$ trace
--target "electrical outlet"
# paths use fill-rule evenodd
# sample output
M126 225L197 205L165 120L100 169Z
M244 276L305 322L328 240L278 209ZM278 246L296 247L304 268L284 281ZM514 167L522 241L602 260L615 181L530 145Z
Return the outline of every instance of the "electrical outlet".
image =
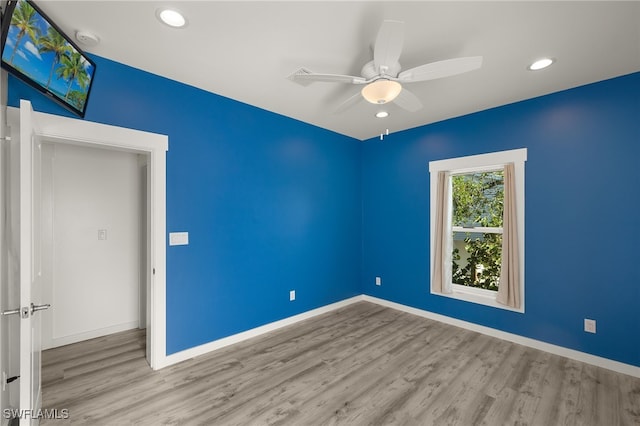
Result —
M296 297L296 295L295 290L291 290L289 295L290 301L294 301Z
M596 334L596 320L590 319L586 319L585 317L584 322L584 331L587 332Z
M376 277L375 280L375 284L378 286L380 286L382 281L381 278L382 277Z

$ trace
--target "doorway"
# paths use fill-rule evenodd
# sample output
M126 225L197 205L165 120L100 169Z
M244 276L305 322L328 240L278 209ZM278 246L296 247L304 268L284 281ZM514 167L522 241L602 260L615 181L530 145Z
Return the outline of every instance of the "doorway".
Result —
M147 188L142 186L148 155L117 150L57 143L42 143L41 147L42 169L42 255L43 299L51 302L52 308L42 313L42 342L44 350L135 328L146 328L146 257L149 241L146 226L146 201Z
M147 360L153 369L159 369L167 365L166 352L166 152L168 148L168 136L81 120L34 112L34 119L37 123L36 137L41 144L71 145L88 148L98 148L111 151L123 151L142 155L146 157L149 207L147 212L149 241L146 270L146 308L148 313L147 330ZM20 126L19 109L8 108L8 121L13 133Z

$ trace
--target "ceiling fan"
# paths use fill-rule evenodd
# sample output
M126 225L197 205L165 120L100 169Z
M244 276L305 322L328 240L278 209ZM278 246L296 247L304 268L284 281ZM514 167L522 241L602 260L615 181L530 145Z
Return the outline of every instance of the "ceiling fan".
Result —
M382 104L393 102L400 107L411 112L419 110L423 105L416 95L404 88L402 84L431 80L460 74L480 68L482 64L482 56L462 57L429 63L403 71L398 61L401 54L404 40L404 22L392 20L384 20L380 28L373 49L373 60L365 64L361 71L361 76L316 73L304 68L299 69L288 77L292 80L305 86L317 81L345 83L364 86L360 92L349 98L338 107L336 112L343 111L363 98L369 102L376 104Z

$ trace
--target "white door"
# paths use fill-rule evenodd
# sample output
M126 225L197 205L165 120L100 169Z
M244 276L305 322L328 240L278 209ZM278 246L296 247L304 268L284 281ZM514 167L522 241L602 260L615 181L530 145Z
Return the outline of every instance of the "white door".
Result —
M30 102L21 100L20 109L20 138L18 150L19 162L19 210L20 214L19 241L20 246L19 253L20 317L20 388L19 401L21 417L20 426L38 424L38 411L41 407L41 323L39 311L49 307L40 299L41 291L41 242L40 205L40 149L36 138L34 117Z

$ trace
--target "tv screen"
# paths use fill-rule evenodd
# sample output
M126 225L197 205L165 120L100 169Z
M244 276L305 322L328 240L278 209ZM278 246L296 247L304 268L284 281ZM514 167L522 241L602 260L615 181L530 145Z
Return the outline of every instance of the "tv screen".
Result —
M2 49L1 66L22 80L53 99L79 116L84 117L87 103L96 69L95 63L78 48L33 2L27 0L9 1L2 17Z

